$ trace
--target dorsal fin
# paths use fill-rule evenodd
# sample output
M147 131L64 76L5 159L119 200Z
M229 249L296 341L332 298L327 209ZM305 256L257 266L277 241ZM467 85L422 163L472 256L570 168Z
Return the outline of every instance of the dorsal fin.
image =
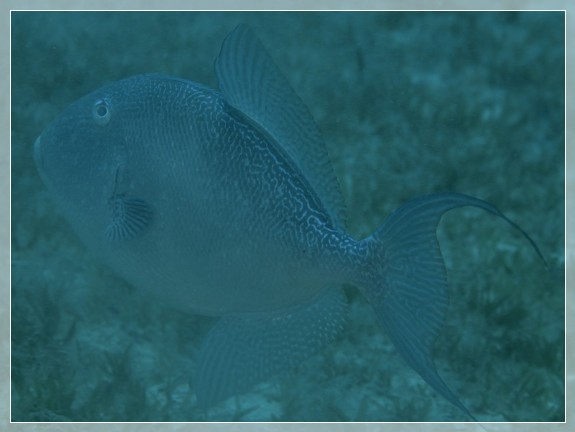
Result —
M328 154L318 129L306 106L296 94L251 30L246 25L239 25L225 39L215 65L215 69L220 88L227 103L256 123L274 138L296 164L321 200L334 224L343 228L345 222L345 210L338 182L329 159Z

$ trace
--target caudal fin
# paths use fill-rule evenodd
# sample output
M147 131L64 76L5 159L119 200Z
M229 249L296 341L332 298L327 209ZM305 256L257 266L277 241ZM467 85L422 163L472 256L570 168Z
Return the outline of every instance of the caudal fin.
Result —
M374 308L378 319L405 360L430 385L445 398L475 420L470 412L439 376L431 356L431 347L443 324L448 304L446 286L446 271L436 235L437 226L444 213L457 207L472 206L481 208L503 219L522 233L542 259L542 255L534 242L525 232L490 203L476 198L459 194L444 193L424 196L410 201L391 214L377 231L366 240L372 264L376 267L381 266L372 280L365 283L362 290Z

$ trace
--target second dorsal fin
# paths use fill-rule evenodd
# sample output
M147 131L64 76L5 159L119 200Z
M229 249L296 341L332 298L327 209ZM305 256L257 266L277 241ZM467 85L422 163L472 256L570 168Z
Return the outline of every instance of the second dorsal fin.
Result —
M239 25L226 37L215 65L215 69L220 88L227 103L246 116L273 137L282 148L297 165L322 202L332 220L337 226L345 225L345 213L342 195L326 149L317 127L307 108L291 87L251 30L246 25Z

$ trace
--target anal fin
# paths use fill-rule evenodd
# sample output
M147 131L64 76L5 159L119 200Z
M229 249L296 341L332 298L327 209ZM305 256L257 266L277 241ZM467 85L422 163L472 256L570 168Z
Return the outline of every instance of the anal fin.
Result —
M200 350L198 370L196 376L196 392L199 405L206 409L229 397L249 391L251 387L299 364L332 341L343 327L347 313L347 300L341 288L325 290L313 302L283 310L271 312L246 314L222 317L210 331Z

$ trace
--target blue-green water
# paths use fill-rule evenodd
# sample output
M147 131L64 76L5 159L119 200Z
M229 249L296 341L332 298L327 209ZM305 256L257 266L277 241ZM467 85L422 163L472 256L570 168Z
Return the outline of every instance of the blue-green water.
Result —
M196 407L193 376L198 348L213 319L186 315L162 306L121 281L91 256L57 213L37 175L32 158L32 142L42 130L67 104L106 83L138 73L160 72L216 86L212 66L224 36L240 22L250 25L311 111L325 139L347 203L350 231L359 237L371 233L393 209L411 197L435 191L461 192L490 200L531 234L550 263L548 272L524 240L498 220L475 210L456 210L445 217L439 233L448 272L451 303L444 331L434 347L438 369L470 410L480 421L558 421L563 419L564 169L564 64L563 13L396 13L12 13L12 412L14 421L228 421L232 420L341 421L466 421L465 416L435 393L405 365L377 324L368 304L351 286L347 291L352 306L348 327L335 343L299 367L206 412Z

